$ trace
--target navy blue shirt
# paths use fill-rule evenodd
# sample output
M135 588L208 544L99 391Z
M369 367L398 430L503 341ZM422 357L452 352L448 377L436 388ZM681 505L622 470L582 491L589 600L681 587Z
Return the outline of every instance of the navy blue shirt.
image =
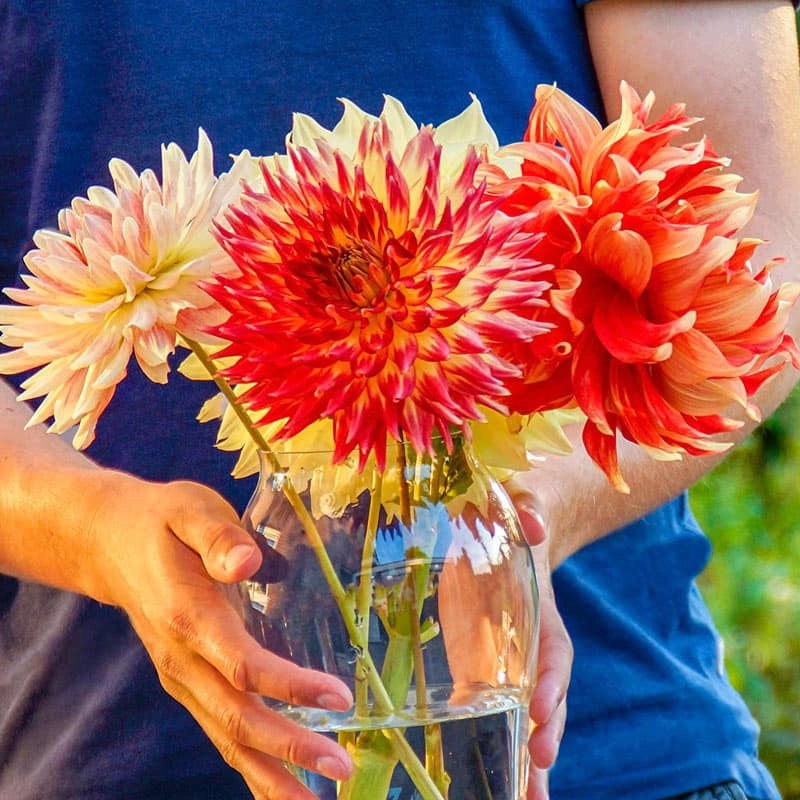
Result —
M159 145L174 140L191 153L201 125L214 143L219 171L228 168L227 154L247 148L265 155L281 148L294 111L305 111L330 128L341 114L335 97L345 96L376 114L385 92L400 98L416 121L438 123L462 111L475 91L502 143L521 138L537 82L555 82L598 114L601 107L580 10L572 0L419 2L404 0L275 3L131 0L95 4L76 0L11 0L0 4L0 265L3 283L14 283L34 228L55 226L57 211L93 183L108 184L107 161L113 156L127 160L138 170L159 165ZM557 597L577 650L566 733L551 779L552 800L656 799L738 777L752 797L777 799L777 790L756 756L757 727L724 675L717 636L693 582L708 557L709 543L696 526L682 498L628 528L592 545L565 563L554 575ZM245 784L221 759L191 717L162 691L148 659L122 612L74 595L0 576L0 797L18 800L246 799ZM229 478L234 457L213 449L214 426L201 426L193 418L210 389L173 373L167 387L149 384L134 366L100 423L90 455L100 462L153 479L189 478L209 483L242 509L254 484Z

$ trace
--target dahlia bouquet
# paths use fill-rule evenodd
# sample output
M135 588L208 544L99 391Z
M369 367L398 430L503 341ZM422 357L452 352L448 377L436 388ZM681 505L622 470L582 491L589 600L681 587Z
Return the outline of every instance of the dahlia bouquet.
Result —
M174 143L162 150L162 178L112 159L113 189L93 187L59 215L59 230L36 232L23 287L4 290L16 304L0 307L0 373L31 371L19 399L41 399L30 424L51 420L52 432L74 431L73 445L86 448L132 357L151 380L165 383L177 348L191 351L179 370L188 377L216 383L199 419L220 420L219 447L240 452L234 475L246 476L265 466L281 475L277 491L286 507L269 525L252 525L277 549L294 511L301 539L310 547L354 653L357 721L377 711L377 723L338 727L357 764L356 775L337 790L337 798L388 798L390 776L400 762L423 799L446 797L450 783L435 715L428 714L423 652L446 634L422 609L433 597L479 585L435 560L454 549L493 574L504 546L497 527L475 521L491 507L513 529L513 511L498 501L495 478L477 479L479 461L503 478L528 467L537 454L568 449L560 424L580 425L585 449L619 491L629 491L617 460L617 439L629 439L660 460L716 452L728 446L717 438L742 424L725 414L735 404L757 419L751 396L788 361L800 368L800 353L784 329L800 286L770 284L771 262L754 271L750 261L761 241L740 235L756 204L708 141L675 144L697 121L676 104L651 122L652 100L621 84L622 114L607 126L554 86L540 86L523 140L501 147L476 98L461 115L436 127L416 124L393 97L375 118L349 102L333 131L297 114L283 153L262 159L242 152L226 175L214 175L211 144L203 131L191 160ZM520 589L513 579L494 617L508 640L492 679L509 674L509 646L535 636L535 623L510 616ZM366 508L354 559L347 569L332 562L338 534L323 520L341 520L359 504ZM424 760L408 744L401 719L411 684L425 729ZM408 573L378 586L374 571L386 552L415 557ZM378 619L390 635L382 669L372 659L370 631ZM248 587L249 606L262 611L281 593L258 581ZM283 451L331 453L319 472L301 459L285 467ZM528 650L517 658L524 700L535 654ZM443 545L441 511L464 522Z

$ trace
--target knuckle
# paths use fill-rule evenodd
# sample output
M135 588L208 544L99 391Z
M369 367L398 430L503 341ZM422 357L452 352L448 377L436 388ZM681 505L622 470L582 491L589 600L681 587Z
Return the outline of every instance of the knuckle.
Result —
M292 666L287 671L285 677L285 687L283 692L285 701L292 705L306 705L307 693L304 677L305 672L301 668Z
M189 700L189 694L183 685L166 674L157 668L157 674L159 682L163 690L175 700L186 707Z
M247 727L243 714L239 708L225 706L219 713L219 722L221 727L229 741L235 743L238 747L240 743L244 742Z
M287 742L283 748L282 760L295 765L304 765L304 761L305 749L302 742L293 736Z
M223 673L230 684L235 688L241 691L247 691L250 687L248 666L244 657L239 654L234 654L227 658L223 668Z
M165 689L169 688L164 684L166 683L173 685L180 683L184 671L179 658L169 649L163 648L153 654L153 661L161 682Z
M574 647L571 638L565 633L563 645L565 655L569 665L571 665L574 659Z
M166 613L166 627L171 637L182 642L192 642L196 640L197 636L197 626L192 614L184 608L173 608Z
M217 743L217 748L221 756L227 765L235 769L241 764L242 749L240 743L233 739L227 739Z

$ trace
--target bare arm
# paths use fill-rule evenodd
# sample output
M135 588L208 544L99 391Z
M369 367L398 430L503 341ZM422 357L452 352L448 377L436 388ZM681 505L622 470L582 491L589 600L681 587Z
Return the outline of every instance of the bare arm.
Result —
M191 712L231 766L240 771L256 797L313 798L282 765L284 759L341 780L349 774L349 757L333 741L293 724L263 704L261 694L295 703L344 710L351 701L350 693L337 679L300 668L262 649L248 636L236 611L226 602L217 584L242 580L259 567L260 556L231 506L211 489L191 482L154 483L95 465L61 439L40 429L22 430L29 414L6 383L0 380L0 467L3 477L0 493L0 572L81 593L124 609L149 653L165 689Z
M731 171L744 176L741 191L760 190L758 207L745 233L771 241L755 254L759 265L771 255L784 255L786 263L772 273L775 282L800 279L800 242L796 222L800 215L800 78L794 11L790 3L774 0L599 0L586 7L586 23L600 84L610 119L618 114L619 84L622 78L643 93L652 89L656 95L655 113L674 102L685 102L689 113L706 117L691 133L701 128L717 152L732 158ZM620 449L620 464L633 490L630 497L616 493L578 447L571 457L550 459L546 467L533 473L536 502L552 531L551 558L554 566L584 545L645 514L688 487L721 459L688 457L678 462L658 462L624 442ZM797 379L796 371L788 368L754 398L766 416L785 398ZM741 441L755 426L750 423L725 440ZM800 309L795 309L791 332L800 334Z
M776 281L800 279L800 245L795 222L800 211L800 82L794 13L789 2L709 0L598 0L587 7L586 17L589 36L609 119L618 115L619 83L624 79L642 93L653 89L662 108L673 102L686 102L688 113L707 116L703 128L718 152L733 158L732 170L748 177L741 190L761 189L759 204L748 233L772 241L771 247L761 247L758 257L767 260L768 253L787 257L783 270L772 272ZM585 453L577 431L573 431L575 450L569 457L551 457L544 466L511 481L523 525L534 548L542 595L539 671L530 713L537 726L530 740L532 768L527 800L547 800L547 770L554 762L564 725L572 648L556 607L549 571L585 545L638 518L680 493L721 460L721 456L658 463L629 442L619 442L620 465L631 486L631 495L618 494ZM798 375L789 367L755 398L766 416L788 395ZM800 333L800 308L791 322L794 335ZM739 441L753 429L750 422L734 436Z

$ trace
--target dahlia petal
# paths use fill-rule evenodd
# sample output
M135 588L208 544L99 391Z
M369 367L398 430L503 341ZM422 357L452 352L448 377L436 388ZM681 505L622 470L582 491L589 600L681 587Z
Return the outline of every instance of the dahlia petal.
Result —
M608 355L600 342L592 332L587 332L576 345L572 368L573 388L576 400L579 406L598 431L609 434L612 429L605 409L605 400L608 381L607 374Z
M77 356L71 360L70 365L73 369L85 368L96 362L113 355L119 345L119 338L116 332L112 330L105 329L85 346L80 348L75 348Z
M367 114L351 101L343 97L339 101L342 105L344 110L341 119L333 129L330 139L338 149L344 150L349 156L355 152L355 143L358 139L361 132L367 124L377 122L377 117ZM353 142L352 150L347 149L347 142Z
M504 415L492 410L485 409L486 422L472 422L470 426L473 448L476 455L482 463L494 468L500 468L516 471L526 470L530 468L525 438L519 431L509 431L508 418Z
M720 237L714 237L693 252L659 264L654 270L648 290L648 296L658 297L659 304L679 314L694 305L696 297L705 278L718 266L725 263L732 255L736 246L733 241Z
M550 142L559 141L566 149L575 163L576 172L580 173L583 159L593 140L602 131L598 120L583 107L555 86L539 85L536 89L536 103L530 117L527 131L524 138L528 141Z
M134 351L139 362L147 363L151 367L166 366L168 356L174 352L176 344L173 332L158 325L154 325L143 331L139 332L134 336Z
M556 184L574 195L580 194L580 186L578 177L568 159L564 157L563 152L552 145L534 141L526 141L503 146L498 152L500 158L517 158L522 160L522 177L516 178L503 175L507 180L503 182L505 188L511 189L517 186L530 185L532 179Z
M94 384L94 388L98 390L111 388L121 381L127 373L127 365L133 350L132 344L127 341L123 341L118 344L119 349L111 355L111 357L102 361L102 370L95 379Z
M381 383L385 388L387 396L394 402L399 402L409 398L416 387L415 373L408 371L400 371L394 364L389 367L381 374L380 379Z
M21 384L22 391L19 395L19 399L26 400L41 397L51 392L57 394L77 374L81 374L83 370L73 371L63 358L44 365L33 374L27 377Z
M131 166L123 160L118 158L112 158L109 163L109 171L116 188L120 188L125 187L135 191L139 181L139 177ZM115 202L115 197L114 193L109 192L104 195L109 204L105 207L112 208Z
M380 116L386 123L397 141L397 145L402 151L406 146L419 133L419 127L409 115L402 103L391 95L384 95L384 104Z
M614 435L603 433L592 421L587 421L583 429L582 439L588 455L603 471L614 488L624 494L630 494L630 488L623 478L619 468L616 447L616 439Z
M759 318L770 297L769 287L763 286L748 278L742 279L727 280L726 275L718 273L705 281L699 292L694 304L698 313L698 326L708 335L714 338L725 338L734 336L754 325Z
M610 298L600 298L592 319L596 335L613 358L623 363L662 362L670 358L672 351L672 341L678 334L688 331L695 322L696 315L694 311L690 311L669 323L653 323L644 317L630 297L619 291L612 294Z
M638 444L668 452L674 449L664 437L662 424L665 419L672 418L682 429L686 428L681 417L668 407L659 394L654 391L648 373L641 367L630 368L613 362L609 379L611 389L610 404L618 415L618 428L626 438Z
M709 378L735 378L742 374L742 369L731 364L713 340L697 329L690 329L682 332L673 339L673 350L670 358L660 364L660 373L675 383L698 384Z
M450 328L448 338L452 345L461 353L477 354L486 352L488 348L485 342L476 329L471 326L461 323L456 323Z
M367 378L371 377L381 372L385 365L388 359L388 354L385 348L374 353L368 352L360 352L352 364L352 368L353 374Z
M444 146L451 145L459 146L462 151L469 145L479 146L485 144L492 153L499 149L499 143L496 135L485 117L481 103L475 95L470 93L471 102L461 113L437 126L435 133L436 143Z
M601 270L627 290L634 298L638 298L648 285L652 271L652 257L647 242L635 231L621 229L621 214L610 214L596 222L586 238L585 247L586 256L595 267Z
M662 377L662 393L667 401L684 415L691 416L705 416L716 413L734 403L747 410L747 392L741 380L737 378L708 378L701 384L678 383L667 377Z

